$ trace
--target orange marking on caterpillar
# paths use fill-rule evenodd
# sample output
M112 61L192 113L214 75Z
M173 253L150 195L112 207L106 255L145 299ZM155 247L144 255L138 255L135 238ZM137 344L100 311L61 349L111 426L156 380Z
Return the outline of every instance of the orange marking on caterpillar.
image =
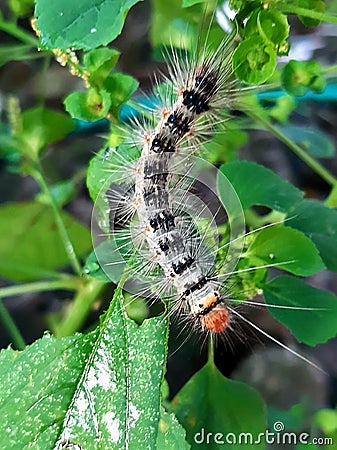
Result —
M210 311L200 317L202 327L212 332L217 333L221 333L225 331L229 327L230 323L230 314L226 306L222 303L216 304L219 298L217 294L212 295L208 295L205 300L204 308L211 308Z

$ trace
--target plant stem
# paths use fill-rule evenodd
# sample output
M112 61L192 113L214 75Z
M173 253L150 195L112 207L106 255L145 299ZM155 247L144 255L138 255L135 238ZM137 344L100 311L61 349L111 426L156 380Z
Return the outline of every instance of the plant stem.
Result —
M12 339L13 343L18 350L22 350L24 349L26 345L24 340L18 328L14 322L7 309L4 305L1 298L0 299L0 318Z
M84 168L74 174L71 179L72 183L75 184L79 183L79 182L86 177L87 171L87 167Z
M300 7L299 7L295 5L290 5L286 3L284 4L279 5L279 9L284 13L296 14L296 15L310 18L315 19L321 21L337 24L337 16L331 15L317 11Z
M79 285L79 279L70 277L68 279L52 281L45 281L29 283L16 286L17 285L1 288L0 289L0 298L2 298L30 293L45 291L55 290L59 289L70 290L76 290Z
M333 65L328 67L327 67L323 69L324 74L327 74L337 72L337 65Z
M9 34L23 42L28 44L36 48L38 47L38 40L33 36L17 26L15 23L11 22L5 21L2 19L0 19L0 30L1 30Z
M208 363L212 366L214 366L215 365L214 360L214 343L211 337L210 339L209 337L208 342Z
M78 291L64 320L56 327L55 332L56 337L70 336L81 329L94 303L99 295L106 285L106 283L95 279L91 279L81 286Z
M42 66L39 72L39 84L38 82L39 89L37 95L38 99L37 100L38 105L43 107L46 100L46 90L48 81L47 77L48 75L48 71L50 64L51 60L51 56L48 54L43 61Z
M268 130L281 141L284 143L300 158L321 177L325 181L332 186L335 186L337 183L337 179L323 166L316 160L305 151L301 147L286 136L277 126L273 125L269 119L265 117L265 114L258 114L252 111L246 110L245 112L252 118L257 122L259 122Z
M81 266L76 255L73 245L71 241L62 217L61 212L54 198L44 177L43 171L41 166L39 162L37 162L35 167L34 176L36 180L39 184L43 192L48 198L53 211L54 215L61 239L62 241L69 260L74 270L77 275L81 276L82 274Z

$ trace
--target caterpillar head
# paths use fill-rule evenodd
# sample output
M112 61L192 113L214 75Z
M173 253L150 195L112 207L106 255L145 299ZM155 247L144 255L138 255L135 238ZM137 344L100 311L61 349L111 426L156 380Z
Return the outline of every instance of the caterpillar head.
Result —
M208 294L199 305L199 310L196 314L202 329L205 331L208 331L212 333L221 333L225 331L230 325L230 313L226 306L222 297L216 292L212 294Z

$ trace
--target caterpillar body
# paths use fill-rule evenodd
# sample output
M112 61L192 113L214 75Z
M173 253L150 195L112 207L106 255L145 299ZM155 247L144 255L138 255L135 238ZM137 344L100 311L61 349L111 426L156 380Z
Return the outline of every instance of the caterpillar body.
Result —
M215 54L208 58L204 58L200 65L184 76L180 76L180 86L176 102L170 107L163 110L161 119L155 129L145 136L145 142L140 159L137 165L137 174L135 182L135 191L134 202L136 206L141 228L145 230L146 238L150 251L155 257L165 274L175 287L181 303L187 302L191 314L199 323L202 328L216 333L223 332L229 325L230 318L226 303L219 291L219 283L206 275L197 259L192 256L187 247L183 236L176 226L173 212L169 186L170 160L181 148L182 143L188 136L192 137L199 118L211 111L224 90L223 83L227 88L229 80L223 78L224 69L223 64L224 60L218 57L223 51L228 58L228 41L226 41Z
M109 215L110 236L115 240L114 252L131 246L127 241L131 239L136 250L146 258L133 266L133 273L141 279L149 275L147 279L160 298L172 299L171 312L177 312L194 327L215 337L233 329L237 318L248 324L271 340L314 367L319 368L306 358L269 335L238 312L225 281L231 274L241 272L234 269L244 244L245 233L244 216L240 202L232 186L228 187L229 202L225 207L230 227L230 236L227 254L231 254L224 273L215 270L211 263L218 248L214 250L203 243L205 236L201 235L195 223L207 207L193 202L187 194L189 185L177 190L173 182L174 176L178 174L178 183L184 183L186 176L194 165L193 155L203 142L212 136L217 125L227 119L226 112L238 98L239 89L232 70L231 60L235 47L233 34L221 43L213 53L207 51L205 45L199 56L193 61L181 60L175 52L167 80L174 94L165 96L157 123L151 129L135 119L132 126L126 130L127 145L116 150L110 149L107 154L107 171L114 174L103 188L96 206L98 217L101 209L107 208ZM137 147L137 158L129 160L122 150ZM120 160L118 164L109 164L110 151ZM110 261L101 261L101 266L118 265L121 261ZM154 267L160 271L159 278L149 274ZM120 234L120 222L128 232ZM185 217L181 217L186 209L190 213ZM261 267L278 266L273 263ZM147 288L142 288L141 293L148 292ZM125 253L121 252L121 259L125 258ZM117 183L118 187L112 187L113 183ZM229 250L234 242L234 250ZM241 270L252 270L260 267ZM128 250L127 257L132 253Z

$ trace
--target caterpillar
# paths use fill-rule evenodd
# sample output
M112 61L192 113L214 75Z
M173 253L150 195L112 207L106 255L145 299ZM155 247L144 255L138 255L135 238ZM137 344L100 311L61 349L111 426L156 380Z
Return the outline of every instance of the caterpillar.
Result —
M217 227L209 210L188 193L192 183L187 180L189 176L195 177L194 169L199 163L192 156L214 132L218 124L229 119L226 113L235 101L240 91L232 71L231 62L236 43L233 34L225 38L213 53L204 44L193 61L181 59L174 51L167 81L167 87L161 102L163 106L154 110L154 126L148 125L136 119L125 132L129 139L116 150L109 148L106 153L107 171L113 174L104 186L95 207L96 215L100 216L102 208L106 212L102 229L108 229L108 233L114 242L113 250L120 255L120 260L102 261L102 266L108 267L120 265L127 254L129 258L134 247L139 258L134 260L132 269L135 277L150 284L160 298L171 299L171 312L179 314L201 332L217 337L235 328L235 320L240 319L301 359L316 367L311 361L283 344L246 319L234 306L225 281L234 272L234 267L239 258L245 236L244 217L238 197L228 183L228 204L225 209L230 223L231 233L224 273L214 269L214 255L226 245L215 244L213 249L204 243L206 232ZM198 221L206 211L208 224L201 235L198 229ZM129 289L145 295L149 288L135 283ZM260 267L270 267L278 264L268 264Z
M189 136L193 136L198 119L204 115L206 116L206 125L212 126L212 122L206 114L216 108L216 102L226 97L229 76L223 63L222 54L230 55L228 43L226 40L210 58L204 55L199 65L185 73L179 73L177 69L171 71L179 82L178 97L174 104L161 112L161 118L154 130L147 134L136 172L134 204L137 209L140 225L144 229L149 250L155 256L165 275L172 283L176 289L179 302L188 304L191 316L200 324L201 329L217 333L223 332L230 324L230 315L224 299L220 294L218 282L205 274L198 260L192 256L181 233L176 227L169 187L170 159L179 151L182 141Z
M173 57L174 64L170 69L170 79L174 80L177 97L172 104L164 106L160 112L160 118L156 126L150 130L142 129L143 147L139 158L132 167L134 178L134 193L123 199L128 205L131 199L132 210L137 212L139 223L138 228L146 241L151 258L160 266L166 278L176 291L177 304L185 305L190 314L201 329L220 334L228 327L231 319L224 297L220 294L220 284L215 276L209 276L203 265L188 247L184 233L177 223L178 216L173 208L171 184L172 174L171 159L178 160L186 152L191 167L191 155L199 145L201 132L205 136L211 133L219 117L220 109L232 103L234 81L230 63L233 50L233 39L224 40L214 53L209 53L204 49L197 63L190 67L182 67L177 55ZM110 189L110 209L117 210L120 206L120 195ZM117 197L117 205L112 206L113 197ZM192 226L188 222L187 229ZM188 165L185 160L185 170Z

